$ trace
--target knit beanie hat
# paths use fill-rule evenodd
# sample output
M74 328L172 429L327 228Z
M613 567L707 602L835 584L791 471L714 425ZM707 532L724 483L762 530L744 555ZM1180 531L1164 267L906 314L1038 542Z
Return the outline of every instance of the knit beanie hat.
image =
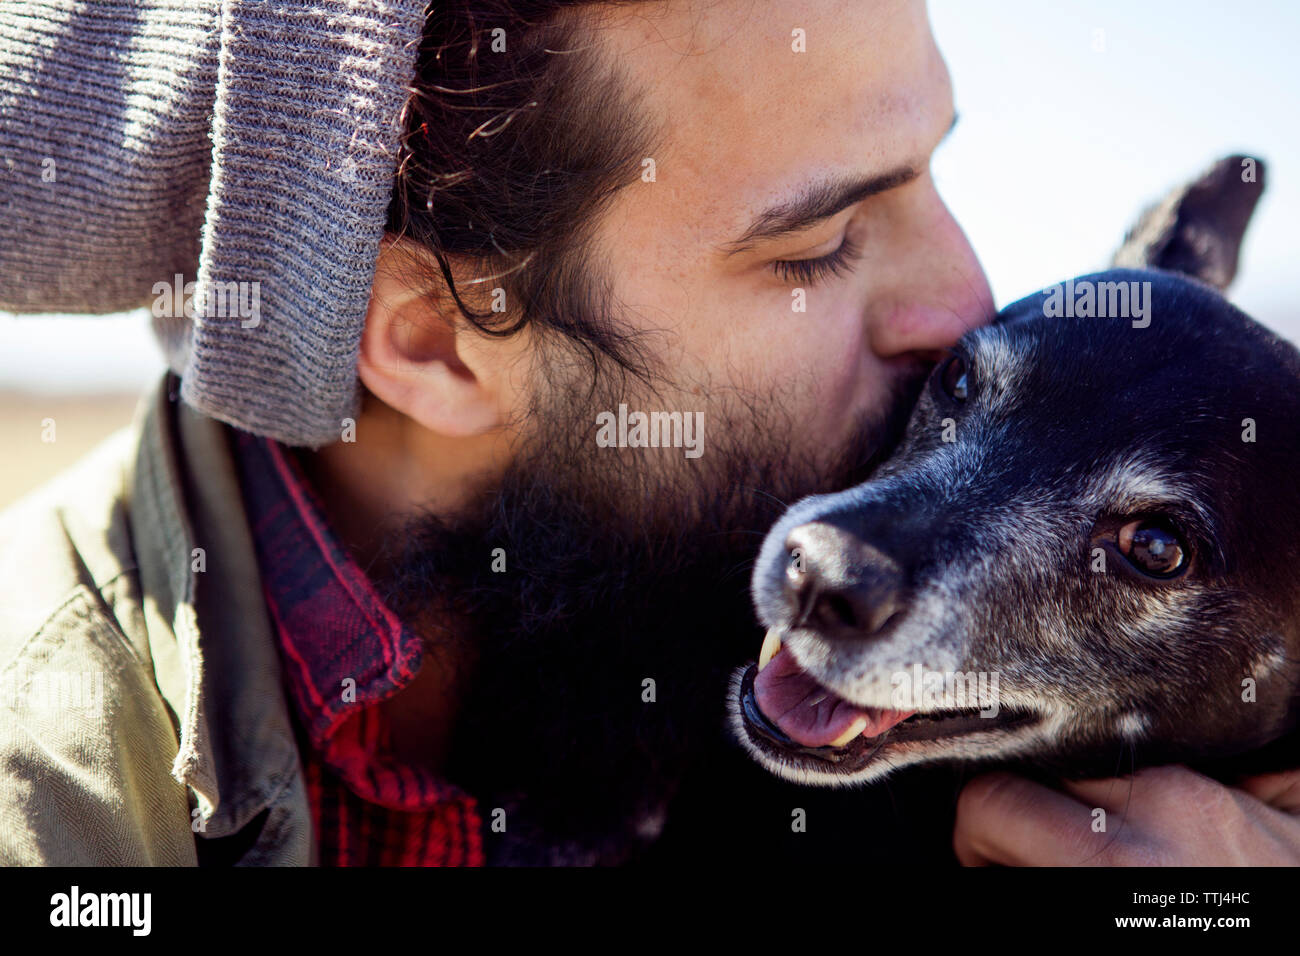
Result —
M0 309L16 312L106 313L148 306L169 366L182 378L181 399L207 415L287 444L316 447L338 440L342 421L358 412L357 353L394 180L403 107L409 94L427 0L4 0L0 5Z

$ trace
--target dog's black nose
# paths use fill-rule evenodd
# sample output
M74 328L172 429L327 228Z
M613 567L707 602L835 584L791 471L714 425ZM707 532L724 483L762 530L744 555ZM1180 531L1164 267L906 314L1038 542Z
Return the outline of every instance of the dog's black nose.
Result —
M883 552L843 529L825 522L814 522L798 526L789 533L785 543L789 560L784 581L785 599L794 617L793 626L811 627L827 638L874 636L902 607L902 573L898 563Z

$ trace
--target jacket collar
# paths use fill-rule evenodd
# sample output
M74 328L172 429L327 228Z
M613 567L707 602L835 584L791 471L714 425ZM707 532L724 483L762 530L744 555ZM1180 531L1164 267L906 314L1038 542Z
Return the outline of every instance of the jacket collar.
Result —
M226 426L179 402L179 378L169 372L142 406L136 423L141 437L132 482L130 524L139 568L149 646L159 690L171 709L178 728L179 747L172 769L172 776L195 792L198 811L196 831L212 839L236 832L275 800L297 772L298 753L281 684L280 663L263 597L258 567Z

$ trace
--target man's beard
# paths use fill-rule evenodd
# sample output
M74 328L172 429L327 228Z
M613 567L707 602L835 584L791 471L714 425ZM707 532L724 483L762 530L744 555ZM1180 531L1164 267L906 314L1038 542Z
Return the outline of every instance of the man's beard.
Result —
M491 806L522 806L531 823L559 840L628 831L663 807L691 762L727 741L724 717L728 676L736 666L754 657L762 640L747 595L751 567L765 533L788 504L805 495L840 489L864 480L898 441L924 376L919 364L899 373L889 402L859 423L845 447L799 458L789 447L800 428L776 398L705 403L706 443L700 458L668 461L663 449L597 447L596 412L661 407L633 400L614 387L560 390L545 406L535 408L531 436L503 477L456 516L420 515L390 538L388 570L377 583L396 612L419 630L436 662L472 658L444 774Z

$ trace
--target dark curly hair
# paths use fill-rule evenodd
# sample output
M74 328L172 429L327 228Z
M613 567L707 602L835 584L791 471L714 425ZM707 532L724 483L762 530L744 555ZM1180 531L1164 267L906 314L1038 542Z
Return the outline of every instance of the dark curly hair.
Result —
M610 0L597 4L568 0L438 0L428 6L411 95L404 111L400 162L387 222L389 233L410 239L431 252L439 267L429 286L449 292L464 319L487 335L508 336L528 325L555 332L587 354L594 374L600 355L646 382L652 378L651 364L630 333L607 320L611 288L590 250L591 226L616 191L639 178L642 158L651 154L659 134L622 73L600 56L591 27L603 8L624 7L645 0ZM448 257L462 257L486 278L485 287L505 290L506 311L474 311L456 285Z

